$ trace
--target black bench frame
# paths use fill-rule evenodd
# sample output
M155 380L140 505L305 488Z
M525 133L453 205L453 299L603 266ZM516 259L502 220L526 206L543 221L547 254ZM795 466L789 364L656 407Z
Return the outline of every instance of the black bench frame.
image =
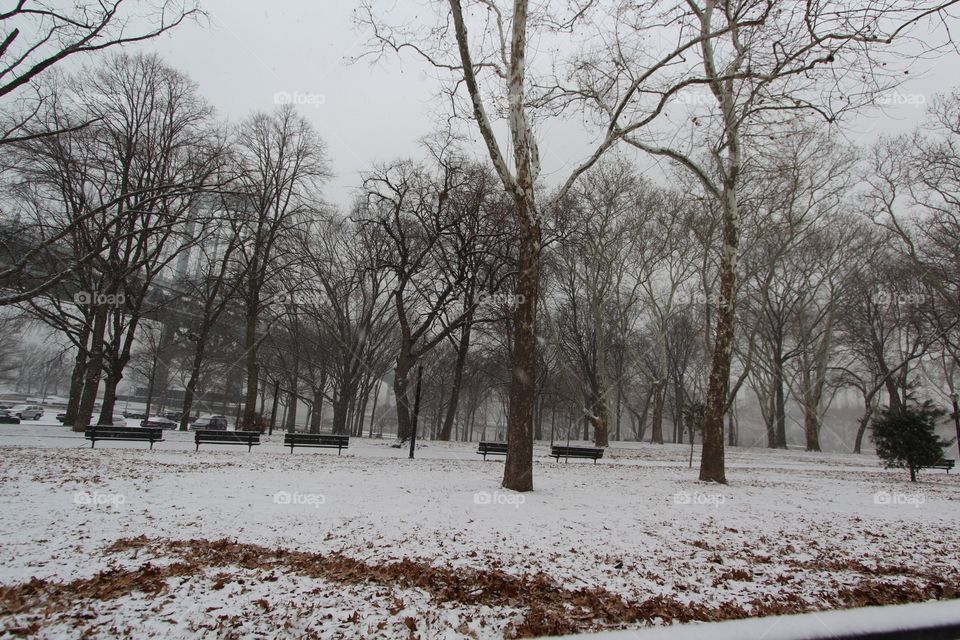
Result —
M85 438L91 441L91 448L95 448L96 441L149 441L151 451L154 443L163 441L163 434L161 429L153 428L131 427L119 427L104 425L93 425L85 431Z
M920 467L921 469L925 468L934 469L944 469L948 475L951 469L955 467L955 460L951 459L942 459L937 462L931 465Z
M483 455L483 460L485 461L487 455L507 455L508 443L490 442L480 441L478 444L477 454Z
M574 458L592 459L596 465L597 460L603 457L604 450L602 448L553 445L551 449L550 457L554 458L559 462L560 457L565 459Z
M252 446L261 444L260 439L261 433L257 431L235 431L213 430L195 430L195 437L196 451L198 451L200 444L225 444L248 445L248 452L252 451Z
M349 435L337 434L288 433L284 436L284 446L289 447L292 455L294 447L325 448L337 448L339 457L343 448L349 448Z

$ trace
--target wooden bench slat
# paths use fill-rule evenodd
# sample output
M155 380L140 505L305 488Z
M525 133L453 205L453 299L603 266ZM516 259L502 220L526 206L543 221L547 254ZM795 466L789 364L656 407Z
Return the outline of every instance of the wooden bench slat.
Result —
M292 454L294 447L325 448L338 448L338 455L341 455L342 449L349 447L349 436L342 434L320 434L298 433L285 433L284 445L289 447Z
M252 446L261 444L260 439L261 433L254 431L233 431L211 430L198 430L194 432L195 438L196 449L198 452L200 444L244 444L248 446L248 452L252 450Z
M285 433L285 440L292 440L298 442L311 442L315 441L322 442L349 442L349 436L336 434L316 434L294 433Z
M485 462L485 460L487 455L507 455L508 443L490 442L480 441L478 444L478 449L476 453L482 455Z
M91 448L95 448L96 441L101 440L128 441L148 441L152 450L153 443L163 441L163 435L162 430L153 428L127 427L101 426L95 425L85 431L85 438L91 441Z
M550 457L554 457L558 462L561 457L566 458L577 458L592 459L596 463L598 459L603 457L604 450L601 448L552 445Z

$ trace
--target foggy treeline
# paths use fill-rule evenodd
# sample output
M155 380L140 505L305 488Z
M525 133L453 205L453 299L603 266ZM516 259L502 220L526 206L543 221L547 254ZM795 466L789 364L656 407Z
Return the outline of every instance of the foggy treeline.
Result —
M24 385L62 390L69 399L66 422L79 431L114 414L121 385L150 388L153 405L182 411L182 430L193 413L236 410L238 428L264 429L278 404L280 428L409 438L415 420L422 437L452 440L507 439L509 416L529 404L534 439L645 440L657 443L698 441L711 409L710 384L721 390L722 441L740 445L737 401L758 405L767 447L786 447L789 406L799 408L807 450L819 450L825 415L839 391L858 393L863 409L849 448L859 453L869 421L882 406L904 404L912 394L929 395L957 413L960 287L960 92L931 97L924 123L915 131L858 145L833 118L803 117L800 96L818 83L812 74L824 64L803 40L769 75L753 77L767 61L756 52L753 67L724 51L724 69L695 82L681 75L660 87L654 112L720 103L719 128L697 117L681 119L671 134L693 140L685 155L628 135L617 111L605 103L603 66L586 51L570 81L579 82L579 93L557 85L536 97L559 113L576 101L593 114L617 114L601 149L560 186L542 179L510 86L505 93L518 165L482 156L457 127L431 132L410 156L370 165L356 180L353 202L329 203L323 190L337 163L308 119L288 104L229 124L220 118L190 77L154 54L108 51L74 70L43 74L34 100L6 110L2 149L3 370ZM864 105L906 96L873 76L863 78ZM747 12L725 18L766 38L782 15L750 18ZM40 331L47 343L18 350L16 339ZM774 95L765 93L779 77L806 79ZM378 29L375 43L397 45L405 34ZM662 172L650 173L637 154L663 158ZM732 28L692 39L732 37ZM163 400L171 389L183 390L181 402Z

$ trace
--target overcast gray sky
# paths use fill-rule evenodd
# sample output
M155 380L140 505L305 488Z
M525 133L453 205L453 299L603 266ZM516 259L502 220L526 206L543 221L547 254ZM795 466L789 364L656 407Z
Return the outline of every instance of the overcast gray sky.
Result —
M185 71L199 84L202 94L233 123L253 111L274 109L276 95L281 92L308 102L299 106L327 143L335 176L324 194L330 202L346 208L353 188L358 184L358 173L374 162L418 155L417 140L434 129L434 115L446 107L437 97L438 83L434 73L413 57L385 59L373 66L365 62L350 64L348 59L361 53L368 34L355 29L351 18L356 3L345 0L286 0L266 3L249 0L204 0L203 5L210 16L210 24L189 24L143 48L158 51L170 64ZM574 123L558 123L538 132L546 177L562 174L564 166L575 163L586 151L590 136ZM952 55L933 64L921 62L901 92L919 94L927 103L934 94L960 85L959 61ZM854 142L868 141L878 133L908 130L919 121L924 108L901 104L856 120L850 135Z

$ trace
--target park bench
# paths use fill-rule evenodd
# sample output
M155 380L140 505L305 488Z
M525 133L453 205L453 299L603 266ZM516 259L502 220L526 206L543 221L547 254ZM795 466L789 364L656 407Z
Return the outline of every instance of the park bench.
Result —
M478 443L478 449L476 453L483 455L484 462L487 455L507 455L508 443L486 442L482 441Z
M94 448L96 441L101 440L128 441L149 441L151 450L154 443L163 441L162 429L134 427L117 427L104 425L102 426L96 425L89 428L85 431L85 438L91 441L91 448Z
M944 469L948 473L955 465L955 460L949 459L942 459L937 462L933 464L921 468L940 469Z
M558 462L560 458L570 459L568 458L579 458L592 459L596 463L598 459L603 457L603 448L582 447L553 445L551 449L550 457L554 457Z
M349 435L329 434L291 433L286 433L284 439L284 445L289 447L292 454L294 447L333 448L338 449L338 456L343 448L348 448L349 444Z
M196 449L198 452L200 444L227 444L248 445L248 453L254 445L259 445L261 433L256 431L234 431L212 430L197 430L195 433L195 439Z

